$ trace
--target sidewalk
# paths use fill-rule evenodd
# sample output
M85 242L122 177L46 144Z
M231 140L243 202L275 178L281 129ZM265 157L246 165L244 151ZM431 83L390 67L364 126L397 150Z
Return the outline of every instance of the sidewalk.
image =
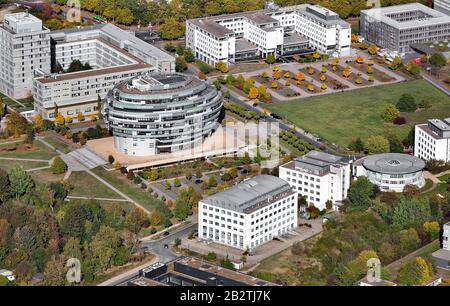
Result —
M169 231L169 232L176 229L180 228L184 228L184 226L191 225L198 222L198 214L196 213L191 214L186 220L180 223L175 224L167 228L165 228L155 233L145 237L144 237L139 240L144 241L153 240L153 238L164 233L164 232Z
M298 227L292 231L288 232L287 237L280 237L280 241L274 240L269 241L255 249L255 254L247 257L247 261L245 265L246 270L259 263L263 260L280 252L292 246L294 243L305 240L320 233L322 230L323 220L320 218L313 220L307 220L299 219L299 223L310 223L313 228L302 227ZM186 238L182 238L181 247L205 255L211 252L215 253L220 257L227 257L233 262L240 263L243 252L242 250L216 243L194 240L190 240Z

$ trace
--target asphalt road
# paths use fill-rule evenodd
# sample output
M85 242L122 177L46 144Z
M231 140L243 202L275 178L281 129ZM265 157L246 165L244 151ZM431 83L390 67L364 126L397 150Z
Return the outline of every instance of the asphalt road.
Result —
M167 236L163 236L158 240L146 240L141 242L142 247L147 247L149 252L156 254L159 258L159 261L165 263L170 262L180 256L171 252L170 247L174 244L176 237L187 237L190 231L197 229L197 222L189 224L185 227L173 231ZM164 244L168 244L168 248L164 248Z

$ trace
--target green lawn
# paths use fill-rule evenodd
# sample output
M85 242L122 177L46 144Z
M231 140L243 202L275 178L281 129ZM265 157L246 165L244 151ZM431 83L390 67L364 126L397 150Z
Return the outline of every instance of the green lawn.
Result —
M21 161L20 161L0 160L0 168L4 169L4 170L8 171L15 166L18 165L22 166L25 170L42 167L48 166L50 165L46 162L39 162Z
M446 183L450 177L450 174L445 174L438 177L438 178L441 182L445 182Z
M92 171L108 182L116 188L147 209L147 210L152 211L155 207L157 200L147 191L141 189L139 185L136 185L127 180L125 176L120 174L116 171L112 172L109 172L104 169L100 167L93 169Z
M55 137L51 136L47 136L49 137L45 137L44 140L57 149L64 153L68 153L71 151L69 145Z
M48 160L57 155L57 153L53 151L44 145L40 141L35 140L31 149L23 149L23 144L19 143L0 145L0 157L16 158L37 159ZM15 151L14 148L18 148Z
M416 80L414 81L354 90L350 91L307 98L287 102L264 105L270 110L282 116L289 121L306 130L319 134L321 138L345 148L351 141L353 137L361 137L365 139L372 135L385 135L389 133L394 133L401 139L406 137L411 127L415 124L424 122L430 118L446 118L450 112L450 98L424 80ZM411 113L403 113L400 115L406 117L407 124L400 126L384 122L380 116L384 108L389 102L395 104L403 93L409 93L414 96L417 104L423 99L428 99L432 104L432 108Z
M72 172L68 180L69 183L73 186L73 190L69 193L70 196L74 196L95 197L101 198L122 199L118 194L109 188L86 172Z

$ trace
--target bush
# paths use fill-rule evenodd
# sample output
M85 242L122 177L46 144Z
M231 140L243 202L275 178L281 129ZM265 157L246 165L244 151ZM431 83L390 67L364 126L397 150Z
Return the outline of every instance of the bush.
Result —
M417 105L413 96L409 94L402 94L396 105L398 110L399 110L402 112L413 112L417 109Z
M393 123L397 125L402 125L406 123L406 118L404 117L398 117L394 119Z
M207 255L207 260L209 261L213 261L217 259L217 256L215 252L209 252Z
M142 183L142 179L138 176L134 176L133 181L135 184L139 184Z
M66 172L68 168L66 163L63 161L61 157L57 156L54 160L50 168L50 169L53 174L61 174Z
M177 178L175 178L173 183L174 187L180 187L181 185L181 183L179 179Z
M418 104L419 108L426 109L433 107L432 106L431 102L429 100L423 99L424 100L420 100L422 101Z
M115 160L115 158L111 155L109 155L108 158L108 162L111 164L113 164Z
M141 187L140 185L141 189L145 189L143 190L147 189L147 185L145 183L141 183Z
M129 171L127 174L127 179L132 180L133 180L135 176L133 171Z

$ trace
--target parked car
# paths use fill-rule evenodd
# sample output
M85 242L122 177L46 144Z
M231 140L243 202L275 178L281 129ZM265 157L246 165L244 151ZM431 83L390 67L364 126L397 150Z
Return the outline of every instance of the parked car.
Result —
M282 118L282 117L275 113L271 113L270 116L273 118L281 120Z
M164 248L168 249L166 248L168 248L168 244L164 244Z
M166 230L163 234L164 236L168 236L170 233L167 231Z
M199 179L196 179L195 182L196 184L200 184L203 183L203 180Z

